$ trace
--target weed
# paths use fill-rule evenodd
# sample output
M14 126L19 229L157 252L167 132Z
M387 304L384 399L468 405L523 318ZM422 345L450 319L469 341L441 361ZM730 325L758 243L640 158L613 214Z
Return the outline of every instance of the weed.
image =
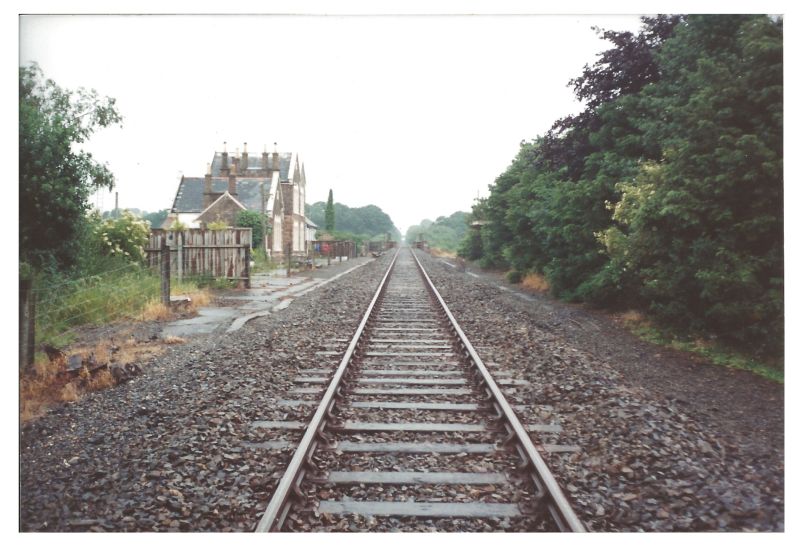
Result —
M76 374L67 375L62 357L52 361L41 355L31 368L20 375L20 421L26 422L42 415L50 408L60 403L77 401L86 393L105 389L115 385L115 379L108 368L100 368L90 373L85 366ZM118 364L141 363L164 352L164 345L148 341L138 341L132 337L125 338L125 334L118 334L117 345L112 341L104 341L89 345L78 346L68 350L67 355L80 355L84 360L93 357L96 364L100 365L114 363ZM178 343L179 337L169 343Z
M172 294L186 294L180 288L184 288L189 287L195 289L210 289L219 290L232 289L238 287L239 281L222 277L218 278L206 274L183 278L183 281L173 286Z
M210 303L212 298L210 290L207 288L199 288L189 291L187 295L191 298L191 302L190 306L195 312L197 308L206 306Z
M451 259L455 259L457 256L456 252L439 248L430 247L430 253L432 256Z
M169 319L171 316L170 309L159 300L161 299L152 299L146 303L141 313L141 320L146 321L160 321Z
M535 292L544 293L549 291L550 287L547 281L543 275L536 273L528 273L523 278L521 284L524 289Z
M264 249L260 248L254 248L251 257L252 262L251 269L251 273L262 272L268 272L274 270L279 266L278 262L273 261L270 257L268 257Z
M97 391L111 387L115 385L115 380L111 373L108 369L101 369L89 380L88 387L89 391Z
M80 397L75 382L68 382L62 389L60 395L60 400L64 402L73 402L79 400Z

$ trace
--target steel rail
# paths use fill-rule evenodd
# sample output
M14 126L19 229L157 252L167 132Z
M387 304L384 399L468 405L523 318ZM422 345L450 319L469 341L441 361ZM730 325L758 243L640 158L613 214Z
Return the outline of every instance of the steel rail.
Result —
M462 346L469 358L478 369L488 390L502 412L518 443L518 447L524 452L524 458L528 459L534 468L535 473L543 485L550 498L548 508L553 519L562 531L586 532L585 528L575 513L543 459L535 447L515 412L505 398L489 372L446 304L417 257L415 251L411 249L412 254L422 275L429 289L448 318Z
M335 403L335 397L345 372L355 354L365 328L372 314L376 304L384 291L388 279L395 264L399 252L398 248L371 301L329 385L296 450L264 513L255 530L257 532L268 532L274 529L279 529L288 511L290 501L289 497L297 483L301 482L304 475L304 464L312 456L317 443L316 439L325 426L327 416L332 410Z

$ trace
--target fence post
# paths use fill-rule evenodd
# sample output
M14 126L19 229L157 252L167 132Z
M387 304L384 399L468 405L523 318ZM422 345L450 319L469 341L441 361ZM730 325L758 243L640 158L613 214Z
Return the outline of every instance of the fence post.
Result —
M19 366L21 370L34 363L35 343L35 300L33 296L31 280L20 280L19 305Z
M246 290L251 288L251 275L250 270L251 250L249 245L245 247L245 263L244 268L245 286Z
M166 238L162 239L161 256L161 301L165 306L169 307L170 303L170 262L171 262L169 245Z
M177 231L175 237L176 237L177 255L177 272L179 282L182 282L183 274L183 235L184 231Z

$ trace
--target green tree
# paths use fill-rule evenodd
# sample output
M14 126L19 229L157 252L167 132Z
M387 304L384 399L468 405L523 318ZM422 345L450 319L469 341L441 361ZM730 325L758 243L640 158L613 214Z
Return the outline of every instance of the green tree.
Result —
M637 273L641 295L658 317L668 323L711 332L732 343L772 355L781 353L783 324L783 220L782 22L763 16L691 16L658 56L664 80L641 97L642 111L648 115L640 119L641 130L663 145L663 155L656 161L644 164L635 176L618 185L623 198L613 206L615 225L602 235L609 255L619 268Z
M166 219L169 213L169 209L164 209L156 212L146 213L141 217L150 223L151 228L160 228L163 223Z
M324 227L327 232L332 233L335 229L335 213L334 206L332 189L330 189L329 192L325 210L325 216Z
M80 144L85 143L96 130L121 122L122 118L116 110L114 98L100 98L95 90L80 89L73 91L63 89L50 79L45 79L37 64L20 68L19 91L19 149L20 259L37 267L48 266L63 268L75 265L80 251L80 240L85 236L87 229L86 213L89 208L89 196L99 188L113 189L114 177L107 167L95 161L91 154L78 148Z
M485 223L461 250L487 266L543 273L557 296L609 306L635 306L648 309L672 329L701 332L765 354L778 355L782 347L783 283L782 159L783 155L782 19L763 16L692 16L647 17L639 34L607 32L603 35L615 45L571 83L578 98L586 101L586 109L577 116L560 119L546 135L522 146L511 166L496 179L489 197L473 207L472 217Z
M236 227L252 228L252 249L260 249L264 242L263 237L265 230L269 232L270 228L269 223L265 216L258 212L247 210L242 210L237 214L235 222Z
M465 212L456 212L448 216L439 216L436 221L424 220L418 225L410 226L406 233L405 238L406 243L411 243L419 240L421 235L428 243L432 247L455 252L466 235L467 231L466 219L468 214Z
M399 232L389 216L378 207L374 205L352 208L340 203L334 203L335 232L343 232L362 235L367 235L367 240L374 236L383 236L389 232L397 241L399 238ZM306 215L315 223L324 230L325 224L325 214L327 206L325 202L317 202L306 207Z

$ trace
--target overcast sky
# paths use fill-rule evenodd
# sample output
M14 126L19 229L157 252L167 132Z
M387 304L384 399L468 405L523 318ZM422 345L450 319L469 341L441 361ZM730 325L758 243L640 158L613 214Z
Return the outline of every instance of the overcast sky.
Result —
M309 203L325 200L331 188L336 201L355 207L373 203L388 213L401 231L422 220L468 209L512 160L521 141L545 132L556 119L581 109L566 83L610 45L597 37L591 26L620 30L638 30L638 16L152 16L36 16L20 17L20 64L36 61L47 76L66 88L87 87L116 99L124 124L97 133L88 147L116 176L121 206L153 211L170 207L181 175L201 176L215 151L227 140L230 153L247 141L249 153L258 153L276 141L280 151L298 151L306 165ZM94 199L100 209L113 209L113 193Z

